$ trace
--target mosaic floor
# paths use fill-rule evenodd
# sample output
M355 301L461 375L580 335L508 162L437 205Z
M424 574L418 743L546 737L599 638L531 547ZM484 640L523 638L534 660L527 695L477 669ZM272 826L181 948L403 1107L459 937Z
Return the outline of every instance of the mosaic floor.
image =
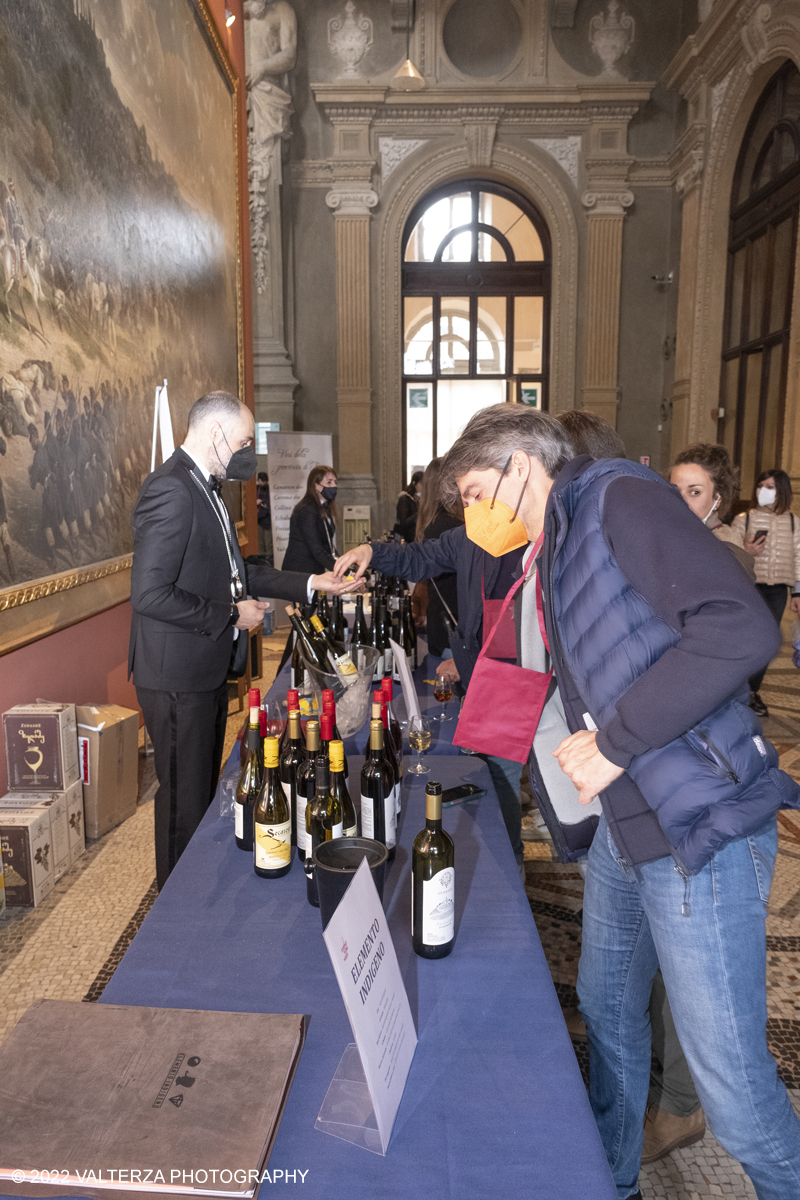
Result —
M140 802L134 817L92 845L37 910L8 910L0 920L0 1043L35 997L92 1001L98 999L155 899L152 798L156 787L151 758L140 754ZM779 852L768 917L768 1039L796 1108L800 1113L800 813L779 814ZM547 841L525 841L526 890L562 1007L573 1009L581 938L583 883L579 869L554 862ZM715 1196L733 1200L756 1196L738 1165L729 1158L709 1132L701 1142L642 1169L642 1196L689 1200ZM800 673L792 665L789 643L769 670L762 693L771 713L764 730L778 748L782 766L800 780ZM265 639L262 689L271 683L279 663L286 635ZM225 753L226 758L243 718L234 701L231 706ZM573 1042L583 1072L587 1067L585 1044ZM523 817L524 828L533 828L535 813Z

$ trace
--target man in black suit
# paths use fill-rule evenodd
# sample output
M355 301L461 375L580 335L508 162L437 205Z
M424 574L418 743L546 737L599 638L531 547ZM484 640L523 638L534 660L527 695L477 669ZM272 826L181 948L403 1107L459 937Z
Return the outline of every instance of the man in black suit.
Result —
M253 414L231 394L216 391L201 398L191 407L187 436L182 446L145 480L133 511L134 551L131 581L132 622L128 665L153 745L159 787L154 801L157 883L161 889L212 800L220 770L227 714L227 676L244 670L248 648L248 630L260 626L267 604L250 597L258 594L307 603L313 590L344 591L330 573L312 576L243 563L235 530L219 493L222 479L248 480L256 470Z

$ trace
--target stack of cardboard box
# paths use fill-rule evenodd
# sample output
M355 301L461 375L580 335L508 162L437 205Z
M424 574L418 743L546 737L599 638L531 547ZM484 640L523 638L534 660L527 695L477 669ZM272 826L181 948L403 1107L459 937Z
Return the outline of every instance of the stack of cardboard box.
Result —
M135 812L138 792L138 713L112 705L83 706L39 701L28 705L19 705L3 714L9 793L0 799L0 847L4 869L6 902L11 906L37 906L54 885L85 851L85 838L97 839Z
M83 793L79 772L75 705L39 701L28 705L19 705L3 714L3 719L9 793L0 799L0 845L4 867L6 899L9 907L38 905L52 889L54 884L85 851Z

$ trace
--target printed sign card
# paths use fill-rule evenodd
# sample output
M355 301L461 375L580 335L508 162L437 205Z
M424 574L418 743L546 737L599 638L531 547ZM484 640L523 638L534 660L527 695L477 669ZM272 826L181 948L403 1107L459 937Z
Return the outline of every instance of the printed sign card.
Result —
M323 934L357 1044L347 1048L326 1096L315 1127L385 1156L418 1039L409 1002L383 909L365 858Z

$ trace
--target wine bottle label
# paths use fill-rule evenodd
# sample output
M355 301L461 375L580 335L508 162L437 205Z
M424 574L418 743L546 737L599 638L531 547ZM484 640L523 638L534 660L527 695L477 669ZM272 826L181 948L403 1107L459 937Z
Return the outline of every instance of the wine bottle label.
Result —
M383 677L392 677L393 673L393 659L394 657L393 652L390 648L385 651L384 658Z
M244 806L237 802L234 804L235 816L235 836L240 839L244 839Z
M374 811L372 798L362 794L361 799L361 819L362 837L370 839L374 839Z
M373 677L373 682L379 682L382 680L384 672L384 655L382 651L376 661Z
M281 781L281 785L285 796L289 805L290 813L292 813L295 802L294 790L291 782L287 782Z
M395 821L401 810L401 786L399 782L395 786L394 790L395 804Z
M344 837L357 837L357 824L356 824L344 829L343 834Z
M298 850L301 857L305 857L307 853L307 838L305 821L307 802L306 798L298 794L296 800L296 833Z
M394 661L393 676L393 680L396 682L401 682L398 661L396 656Z
M386 845L389 850L396 845L396 805L395 788L384 799L385 813Z
M287 822L274 825L255 824L255 864L257 868L273 870L286 866L290 862L291 850L291 822Z
M422 919L421 924L422 941L424 945L435 946L445 944L454 938L454 868L448 867L435 874L431 880L422 882Z
M341 822L335 824L330 831L330 837L326 838L326 840L331 840L343 837L343 823Z
M343 675L357 675L357 670L349 654L345 653L336 657L336 661L339 671Z

